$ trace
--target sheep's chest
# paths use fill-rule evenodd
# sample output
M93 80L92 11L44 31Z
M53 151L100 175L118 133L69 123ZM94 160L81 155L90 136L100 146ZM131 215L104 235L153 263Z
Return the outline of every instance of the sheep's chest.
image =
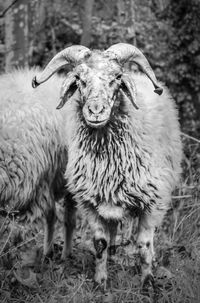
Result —
M72 194L77 203L85 208L99 209L103 207L108 212L113 208L114 213L119 213L123 215L123 211L129 209L144 209L152 201L154 194L147 189L149 174L149 168L144 153L140 151L128 132L117 136L113 132L102 136L85 136L82 140L75 138L69 149L69 154L68 163L65 175L67 182L67 188ZM155 190L152 186L151 191Z

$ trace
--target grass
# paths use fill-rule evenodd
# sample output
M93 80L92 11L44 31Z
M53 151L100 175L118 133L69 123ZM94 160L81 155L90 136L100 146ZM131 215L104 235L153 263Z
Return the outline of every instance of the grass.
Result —
M117 303L143 302L170 303L200 303L200 202L200 155L200 143L189 138L183 138L185 146L185 158L183 162L184 173L182 183L173 196L171 207L161 227L156 233L155 244L158 262L154 270L155 278L155 288L150 290L146 293L141 291L139 274L136 260L131 245L122 245L121 238L123 234L118 237L121 244L114 259L108 262L108 284L105 291L93 283L94 267L94 258L90 242L90 231L79 217L76 233L74 240L73 257L64 263L60 261L62 242L61 224L57 224L55 252L52 260L43 260L42 253L42 243L43 237L41 224L31 226L17 222L10 216L0 218L0 303L24 302L41 303L85 303L91 302L98 303L102 302ZM128 228L125 223L124 229Z

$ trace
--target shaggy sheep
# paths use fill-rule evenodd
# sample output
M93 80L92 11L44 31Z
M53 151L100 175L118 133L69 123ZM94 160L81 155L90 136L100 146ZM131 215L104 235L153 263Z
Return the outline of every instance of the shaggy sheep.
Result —
M141 257L142 280L152 279L152 263L154 256L153 240L155 227L159 226L168 208L171 198L171 194L179 179L181 156L182 152L178 119L175 103L165 87L161 88L147 60L141 52L132 45L119 43L104 51L91 51L87 48L79 46L74 46L67 48L56 55L50 62L41 74L33 79L33 88L49 79L51 75L66 64L72 65L73 69L64 80L61 91L61 100L58 108L65 106L65 143L68 149L68 162L65 173L67 189L76 204L66 203L65 219L69 229L66 233L69 244L75 220L74 216L76 205L88 218L94 233L94 246L96 250L96 265L95 280L100 283L107 279L106 263L107 259L108 243L112 247L114 246L118 222L127 217L139 217L137 244L138 251ZM134 61L139 66L143 73L138 74L127 71L124 67L124 63ZM70 253L70 248L64 248L65 252Z
M62 114L54 109L59 97L59 92L62 80L57 77L36 91L31 87L30 82L36 70L21 70L0 76L0 208L5 210L9 213L16 210L19 215L31 213L33 219L44 215L45 221L44 254L48 254L51 250L55 218L55 200L64 195L64 169L66 166L66 160L67 154L64 146L63 137Z

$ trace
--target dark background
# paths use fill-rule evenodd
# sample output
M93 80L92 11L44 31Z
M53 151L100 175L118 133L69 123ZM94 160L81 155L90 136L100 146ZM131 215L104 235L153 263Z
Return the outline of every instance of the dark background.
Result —
M134 44L143 51L155 71L157 78L167 84L178 105L180 114L182 128L184 132L198 138L200 129L200 9L200 0L194 0L95 0L9 0L0 0L0 11L0 71L9 70L14 66L29 66L38 65L42 67L60 50L72 44L81 44L93 48L104 49L117 42L125 42Z

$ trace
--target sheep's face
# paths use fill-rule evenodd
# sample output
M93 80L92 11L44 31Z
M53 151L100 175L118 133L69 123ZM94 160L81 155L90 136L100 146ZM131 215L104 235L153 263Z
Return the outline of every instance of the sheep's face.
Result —
M118 68L117 68L109 73L105 66L102 65L102 69L94 68L87 67L85 73L79 73L78 86L83 105L82 112L85 120L87 124L91 127L97 128L102 127L108 122L110 118L112 113L112 109L117 96L118 91L121 83L122 71Z
M77 66L72 73L68 75L67 79L64 81L61 92L61 102L58 108L61 108L67 100L73 95L75 91L78 91L80 96L80 102L84 119L89 126L95 128L100 128L106 125L110 119L113 112L113 107L116 102L119 92L123 92L128 98L131 96L130 87L128 87L125 75L123 75L121 66L115 61L108 58L100 54L94 55L85 62Z

